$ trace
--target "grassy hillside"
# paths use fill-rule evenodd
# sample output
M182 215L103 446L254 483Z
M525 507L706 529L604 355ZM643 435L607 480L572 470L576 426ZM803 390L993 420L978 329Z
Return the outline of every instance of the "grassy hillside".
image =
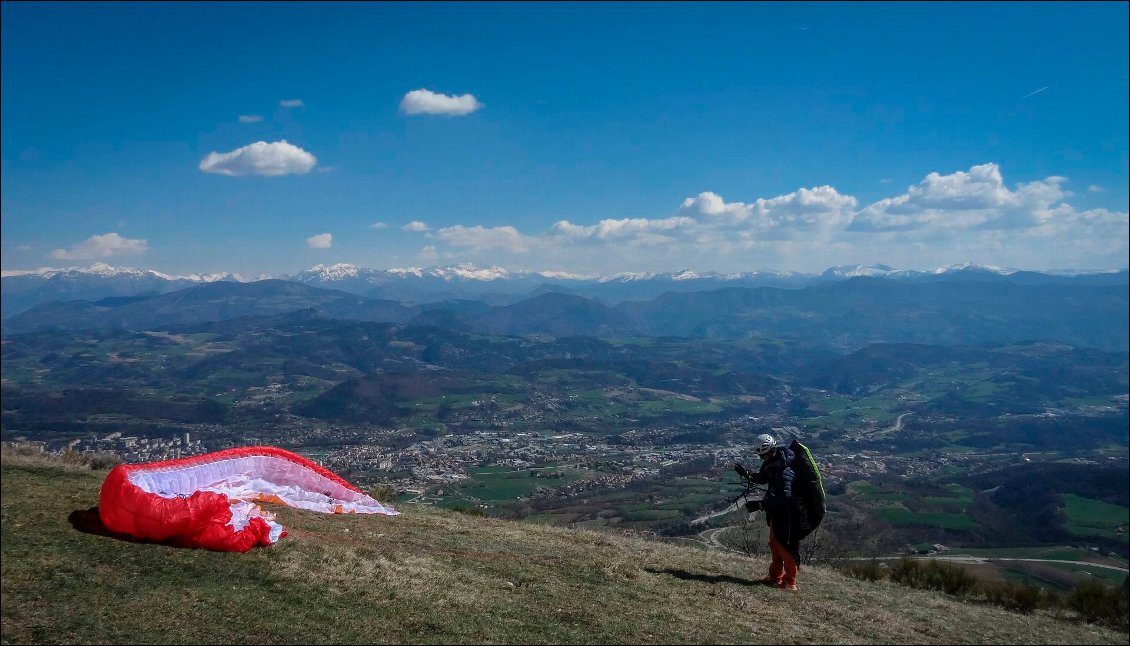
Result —
M1126 643L1126 634L1042 615L1022 615L886 583L865 583L819 567L802 569L799 592L793 593L751 585L764 572L766 561L612 535L505 521L408 506L399 517L327 516L279 507L278 517L291 533L275 546L242 554L218 553L119 540L100 534L95 507L104 472L63 464L59 460L4 454L2 468L2 643L666 643Z

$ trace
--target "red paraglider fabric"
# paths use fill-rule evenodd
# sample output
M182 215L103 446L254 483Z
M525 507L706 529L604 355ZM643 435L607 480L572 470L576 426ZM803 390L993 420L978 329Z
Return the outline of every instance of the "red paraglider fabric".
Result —
M393 515L400 513L365 494L335 474L303 457L276 447L249 447L232 449L169 461L119 465L108 474L101 488L99 512L106 529L140 538L214 550L244 552L256 546L270 545L286 535L285 529L255 503L265 501L326 513L375 513Z

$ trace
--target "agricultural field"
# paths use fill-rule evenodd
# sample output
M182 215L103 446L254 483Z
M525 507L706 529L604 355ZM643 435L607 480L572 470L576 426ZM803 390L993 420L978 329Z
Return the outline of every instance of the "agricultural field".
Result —
M1086 498L1072 494L1062 494L1064 505L1064 513L1067 518L1066 528L1071 533L1082 537L1097 536L1116 539L1126 543L1128 526L1130 522L1130 510L1124 507Z
M973 490L953 483L946 485L938 491L920 495L906 489L897 489L882 487L866 482L856 481L847 486L847 497L853 502L872 511L880 518L895 527L918 527L965 531L974 529L976 524L972 517L965 513L973 501Z
M1031 559L1031 561L1013 560L990 561L983 566L996 571L1000 578L1025 583L1048 585L1065 590L1085 577L1098 577L1110 583L1121 584L1127 577L1126 569L1130 566L1128 559L1112 552L1103 552L1077 546L1049 546L1000 548L953 548L947 553L951 556L967 555L990 559ZM1053 563L1039 561L1059 561Z

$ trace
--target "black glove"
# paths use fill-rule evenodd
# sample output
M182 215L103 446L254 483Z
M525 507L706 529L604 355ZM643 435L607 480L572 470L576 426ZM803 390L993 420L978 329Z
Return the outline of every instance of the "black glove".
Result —
M753 501L747 501L745 505L747 512L753 513L762 509L763 507L761 500L755 500Z
M747 479L751 476L741 463L734 465L734 471L740 476Z

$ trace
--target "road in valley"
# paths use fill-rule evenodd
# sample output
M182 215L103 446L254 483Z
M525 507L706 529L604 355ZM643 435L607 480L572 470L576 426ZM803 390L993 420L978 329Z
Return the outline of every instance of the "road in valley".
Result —
M875 560L895 560L903 558L924 559L930 559L974 565L1005 561L1037 562L1067 564L1113 570L1125 573L1130 573L1127 567L1084 561L1057 559L1047 559L1008 557L987 557L955 554L951 555L935 554L931 555L906 555L867 557L850 557L838 560L870 561ZM719 538L721 534L734 526L720 527L701 531L694 538L688 537L678 537L682 540L687 540L703 544L709 548L741 554L745 553L722 544Z

